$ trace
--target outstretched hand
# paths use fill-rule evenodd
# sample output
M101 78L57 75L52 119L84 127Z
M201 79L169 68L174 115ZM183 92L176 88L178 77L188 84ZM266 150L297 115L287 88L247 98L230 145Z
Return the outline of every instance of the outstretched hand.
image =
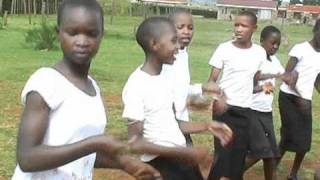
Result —
M219 122L215 121L211 122L209 122L208 126L208 130L215 136L220 140L222 146L227 146L232 141L233 137L233 133L230 127L224 123Z
M263 84L262 87L264 93L267 94L273 93L273 86L271 82L267 82Z
M160 171L158 171L150 165L142 162L139 160L134 159L130 157L127 156L122 158L123 170L134 177L139 180L162 180L162 178L159 172Z

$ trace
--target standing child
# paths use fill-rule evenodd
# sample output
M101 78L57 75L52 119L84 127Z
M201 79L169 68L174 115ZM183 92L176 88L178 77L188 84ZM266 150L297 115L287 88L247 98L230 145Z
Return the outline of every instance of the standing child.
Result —
M226 179L236 180L241 179L244 168L246 154L248 149L249 137L249 129L252 116L250 108L252 102L252 98L255 74L259 71L262 63L266 56L265 50L260 46L252 43L251 38L257 27L257 16L251 12L244 11L235 17L234 26L234 40L233 40L220 44L211 58L209 63L212 67L213 65L209 81L217 81L220 73L222 70L222 76L219 82L220 87L225 93L227 100L228 110L224 113L220 115L213 114L215 119L228 125L234 133L234 139L232 144L227 148L221 146L219 140L215 138L214 144L215 148L214 161L208 178L209 180Z
M296 153L293 165L290 173L287 179L298 179L297 176L298 171L306 153L310 150L311 145L312 127L312 103L311 103L313 91L317 76L320 71L320 20L318 19L313 29L313 36L312 40L301 43L294 46L289 53L290 58L286 67L286 73L290 73L294 70L298 72L299 75L295 87L290 86L285 83L282 84L280 88L279 99L279 107L281 119L281 137L279 145L281 156L280 161L286 151L291 151Z
M52 67L46 67L38 69L30 78L23 89L21 97L24 105L25 105L19 129L17 148L17 159L18 163L12 179L17 180L39 179L43 180L74 179L92 179L93 168L117 168L122 169L139 179L152 178L160 174L149 165L119 154L124 145L104 135L106 123L106 116L98 85L92 77L88 75L91 61L97 52L103 35L104 28L102 7L94 0L65 0L59 8L57 22L57 29L63 55L62 59Z
M138 43L144 51L145 55L145 61L143 65L138 67L130 76L124 88L123 93L124 111L122 116L128 120L128 135L134 150L146 153L140 158L144 161L147 162L159 170L164 179L173 180L197 180L203 178L195 167L186 162L198 163L207 154L196 148L186 148L186 141L183 134L207 131L211 132L219 137L223 145L227 144L230 140L232 135L231 131L225 124L216 122L202 123L198 123L184 122L179 124L176 120L172 107L173 103L174 89L173 78L170 73L166 73L162 72L163 64L173 64L174 60L174 56L177 50L177 39L176 30L173 24L168 18L158 17L152 17L142 22L137 31L136 38Z
M262 65L260 79L254 89L254 93L251 108L253 111L253 120L251 121L249 154L246 163L246 170L249 168L261 159L263 159L264 171L264 175L266 180L270 180L275 178L275 157L279 157L280 154L278 150L274 129L272 111L273 94L272 93L273 88L275 85L275 78L281 74L284 73L284 69L278 59L275 55L280 45L281 39L281 33L276 27L272 26L266 26L261 32L260 41L261 45L266 51L265 61Z
M206 92L208 89L208 84L203 85L199 84L191 85L190 81L189 58L187 48L191 41L192 40L194 27L192 16L190 12L184 9L180 9L169 15L169 19L174 23L177 31L177 40L179 45L178 52L175 56L175 62L171 65L163 64L163 71L166 73L172 73L172 77L174 81L175 86L174 91L174 104L175 116L178 122L189 121L189 113L187 107L188 98L188 94L192 94L194 97L201 96L202 92ZM185 134L187 145L192 145L192 140L190 134ZM217 89L220 88L216 85L211 84Z

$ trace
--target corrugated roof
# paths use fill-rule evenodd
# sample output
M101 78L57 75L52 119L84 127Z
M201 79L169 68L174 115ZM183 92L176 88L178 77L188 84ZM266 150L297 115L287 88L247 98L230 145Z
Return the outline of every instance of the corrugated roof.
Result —
M320 6L304 5L289 5L287 9L288 12L298 12L313 13L318 13L319 15L320 11Z
M277 1L269 0L217 0L217 6L232 6L245 7L243 8L250 7L267 8L271 9L275 9L277 5Z

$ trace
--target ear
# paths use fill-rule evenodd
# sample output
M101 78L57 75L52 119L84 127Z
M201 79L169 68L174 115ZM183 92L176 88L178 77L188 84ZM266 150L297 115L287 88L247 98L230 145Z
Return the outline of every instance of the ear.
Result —
M149 46L152 51L156 51L160 48L159 43L155 40L157 39L151 38L149 42Z
M259 25L254 25L253 28L253 32L255 32L257 30L258 26Z

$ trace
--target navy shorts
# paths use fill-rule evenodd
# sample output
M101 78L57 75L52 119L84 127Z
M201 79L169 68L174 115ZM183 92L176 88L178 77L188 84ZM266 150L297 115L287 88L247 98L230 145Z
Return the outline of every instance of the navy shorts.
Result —
M280 152L279 152L275 135L273 121L272 112L262 112L254 110L252 110L253 116L250 127L249 136L249 148L248 155L249 157L261 159L266 158L273 158L278 157L280 156Z
M281 137L279 145L279 148L285 151L288 151L304 153L309 151L311 147L312 125L312 106L311 101L289 94L280 91L279 96L279 107L281 119L281 126L280 133Z
M213 180L220 179L220 177L227 177L233 180L241 180L244 169L245 159L248 150L249 138L249 131L250 123L252 116L252 110L248 108L245 108L233 106L229 106L229 108L226 112L219 116L212 118L218 121L226 123L233 131L233 142L227 147L221 146L219 139L215 138L214 141L214 146L215 150L214 155L214 159L209 175L208 180Z

